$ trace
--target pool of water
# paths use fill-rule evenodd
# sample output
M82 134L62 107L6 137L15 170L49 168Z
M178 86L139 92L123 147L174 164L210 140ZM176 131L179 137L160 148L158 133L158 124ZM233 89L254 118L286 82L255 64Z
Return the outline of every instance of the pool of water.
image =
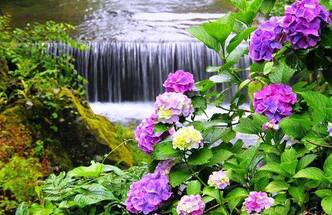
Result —
M204 21L217 18L227 11L231 10L231 6L227 0L41 0L0 0L0 8L2 14L10 14L13 18L13 24L20 27L32 22L44 22L48 20L53 20L59 22L66 22L77 26L76 37L83 40L106 40L139 41L143 40L154 41L167 40L178 41L189 40L190 38L184 30L190 26Z

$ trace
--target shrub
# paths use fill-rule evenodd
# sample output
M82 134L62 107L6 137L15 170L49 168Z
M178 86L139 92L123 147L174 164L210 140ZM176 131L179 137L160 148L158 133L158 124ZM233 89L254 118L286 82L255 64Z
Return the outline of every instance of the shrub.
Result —
M157 97L155 116L146 120L137 128L136 137L142 150L147 153L151 153L154 163L171 163L168 173L168 186L172 186L173 194L170 198L161 198L157 187L137 188L137 184L145 184L146 180L159 172L158 168L132 185L126 205L128 210L134 213L187 214L314 214L332 214L332 186L331 123L332 119L331 110L332 35L331 4L325 1L320 3L316 0L298 0L285 10L284 17L274 17L260 24L257 28L253 26L255 16L261 8L262 0L232 1L239 10L215 21L206 23L189 29L190 33L219 54L223 62L223 66L210 68L207 71L216 73L208 80L204 80L196 83L196 90L169 93L167 89L176 89L178 84L190 82L192 80L183 80L174 73L169 76L171 80L165 80L165 93ZM248 79L242 80L238 70L235 66L239 59L248 54L253 61L250 67ZM230 83L237 86L238 90L228 103L224 101L229 89L219 92L214 89L219 83ZM213 114L206 114L208 104L220 109ZM249 93L250 105L246 105L247 100L245 94Z

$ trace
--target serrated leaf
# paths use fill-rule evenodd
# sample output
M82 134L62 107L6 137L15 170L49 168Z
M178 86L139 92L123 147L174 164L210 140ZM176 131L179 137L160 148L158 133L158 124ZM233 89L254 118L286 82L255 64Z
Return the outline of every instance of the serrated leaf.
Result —
M191 172L190 172L185 168L182 166L175 166L177 167L173 167L169 175L169 178L171 186L174 187L178 186L183 183L191 177Z
M332 198L331 196L327 196L329 197L325 197L321 202L321 205L324 211L325 212L329 215L331 215L332 213Z
M224 199L228 202L228 206L231 212L232 211L233 211L238 204L245 199L248 195L248 191L245 189L240 187L236 187L238 188L235 188L227 194L226 198Z
M193 154L189 156L188 160L188 164L191 165L201 165L206 164L210 161L213 156L212 150L208 148L203 148L205 149L202 149L193 153Z
M247 40L250 35L254 30L255 32L256 27L250 27L242 31L234 37L232 39L226 49L228 53L231 53L243 40Z
M99 176L104 170L104 165L100 163L93 163L88 167L83 167L85 166L78 167L68 172L68 175L72 177L90 177L95 178Z
M284 133L291 137L298 138L304 137L311 128L312 126L312 121L309 116L305 115L293 115L290 117L288 117L281 120L280 125L280 126Z
M152 154L153 158L157 160L165 160L175 158L175 159L181 157L181 153L175 149L174 149L171 141L167 141L159 143L154 146L154 150Z
M274 65L274 68L273 66L269 75L269 79L274 83L288 83L290 79L291 79L295 72L295 70L287 66L287 64L283 62L281 62L277 65Z
M303 169L309 165L316 159L317 155L313 154L309 154L304 156L299 160L297 167L298 172L299 170Z
M288 191L290 195L294 198L299 205L302 205L304 203L306 196L306 194L304 188L301 186L294 186L290 187Z
M273 181L269 183L266 187L265 189L267 193L268 192L272 193L281 191L289 189L288 188L288 184L286 182L282 181Z
M194 181L190 181L187 185L186 192L187 190L187 195L196 195L200 194L201 188L201 183L197 180L192 180Z
M324 180L325 177L323 171L318 168L314 167L309 167L304 169L303 169L296 173L293 177L296 178L303 178L315 180L320 181Z
M326 176L332 176L332 155L329 155L326 159L324 163L324 164L323 168Z
M230 82L232 81L232 77L231 75L226 73L222 73L222 74L215 75L210 77L209 80L213 82L214 83L223 83Z
M327 197L328 196L332 196L332 190L330 189L322 189L315 191L315 193L318 197L323 198Z
M189 33L202 42L208 47L211 49L212 49L219 53L220 49L220 45L218 41L207 33L203 26L195 26L188 29L188 31Z

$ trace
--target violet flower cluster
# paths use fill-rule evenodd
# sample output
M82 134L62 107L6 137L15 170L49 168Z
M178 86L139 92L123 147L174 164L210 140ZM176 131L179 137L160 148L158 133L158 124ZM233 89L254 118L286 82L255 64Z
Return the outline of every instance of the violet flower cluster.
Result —
M289 40L295 49L300 49L314 47L320 39L321 28L332 21L329 16L329 13L324 6L320 5L318 0L298 0L286 9L285 16L283 23L284 29L287 36Z
M289 41L295 49L304 49L316 46L320 38L321 28L331 23L331 13L327 11L325 7L319 4L319 0L298 0L287 8L283 17L273 17L261 24L255 32L254 32L250 41L249 50L249 55L251 59L257 62L266 61L272 61L274 53L281 49L284 42Z
M171 124L176 123L180 120L180 117L187 117L191 115L194 111L194 109L190 97L189 99L186 95L179 93L171 92L167 92L158 96L156 99L155 107L159 122Z
M253 104L256 112L267 116L271 123L277 123L283 118L292 115L292 107L297 101L297 97L290 86L283 84L271 84L267 86L264 86L262 90L254 94L254 100Z
M250 192L248 197L245 199L244 203L243 203L245 207L247 212L250 214L259 214L265 209L269 209L274 203L274 199L270 197L268 197L267 193L263 192Z
M184 70L179 70L174 73L170 73L168 76L167 80L165 81L163 85L165 88L166 92L169 92L186 93L194 90L195 83L193 75L191 73L183 71Z
M205 204L200 195L185 195L187 196L183 196L180 200L177 207L177 213L180 215L203 215L205 206Z
M145 214L149 214L155 211L172 196L171 187L169 183L168 174L174 162L167 160L160 163L157 167L154 173L146 174L142 179L138 181L133 183L130 187L125 204L128 211L134 214L138 214L142 213Z
M152 114L149 118L144 119L138 126L136 129L135 133L135 137L138 143L139 148L146 153L151 153L153 150L153 145L157 144L161 139L161 137L163 133L156 133L154 130L156 124L158 123L156 114Z
M266 61L270 61L273 59L273 55L277 50L281 49L286 37L283 31L281 19L272 16L269 20L260 25L258 29L254 32L250 41L249 48L249 55L251 59L257 62Z

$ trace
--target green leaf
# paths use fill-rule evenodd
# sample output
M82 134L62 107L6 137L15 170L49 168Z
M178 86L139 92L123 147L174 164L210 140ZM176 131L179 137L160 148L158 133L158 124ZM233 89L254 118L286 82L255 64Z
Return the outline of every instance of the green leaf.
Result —
M332 213L332 198L331 196L327 196L329 197L325 197L321 202L321 205L324 211L325 212L329 215L331 215Z
M307 102L308 106L312 109L313 113L313 119L315 123L321 122L327 120L328 122L331 118L331 116L332 100L320 93L312 91L308 91L306 92L302 92L300 93L303 97L306 102Z
M323 198L327 197L328 196L332 196L332 190L330 189L323 189L315 191L315 193L318 197Z
M159 123L154 126L154 131L157 133L162 133L168 131L170 127L168 124Z
M275 4L276 0L264 0L262 4L260 9L262 12L263 13L267 15L269 15Z
M275 173L279 174L283 176L287 176L287 173L281 168L280 164L273 162L269 162L259 169L259 171L266 171Z
M90 177L95 178L100 176L100 175L104 170L104 165L100 163L93 163L88 167L83 167L85 166L78 167L68 172L68 176L75 177Z
M272 193L281 191L289 189L288 188L288 184L285 182L283 181L279 181L279 180L277 181L273 181L268 184L265 189L267 191L265 192L269 192Z
M303 178L310 179L314 180L321 181L325 178L323 171L318 168L314 167L310 167L303 169L296 173L297 174L292 177L297 178Z
M201 80L203 81L196 82L196 88L201 92L205 92L209 90L215 86L215 85L212 81L208 80Z
M324 163L324 164L323 168L326 176L332 176L332 155L329 155L326 159Z
M203 148L205 149L202 149L193 153L193 154L189 156L188 163L188 164L193 165L201 165L206 164L210 161L213 156L212 150L208 148Z
M220 195L220 191L212 187L206 186L205 188L204 186L203 193L204 196L208 196L212 197L218 201L216 202L219 202L220 204L221 200Z
M226 73L222 73L220 74L209 77L211 78L208 79L214 83L222 83L231 82L232 80L232 76L230 74Z
M169 175L170 183L172 187L175 187L183 183L191 177L191 173L183 166L180 165L173 167Z
M262 126L267 122L267 118L265 116L253 114L252 117L253 118L242 118L240 119L240 123L235 129L235 131L242 133L251 134L257 134L262 131Z
M309 154L304 156L299 160L296 170L297 168L298 172L299 170L303 169L309 165L316 159L317 155L313 154Z
M300 186L294 187L296 186L291 186L293 187L290 187L288 191L291 196L295 199L297 203L301 206L303 205L306 197L306 193L305 192L304 187Z
M181 157L181 153L173 148L172 142L170 141L167 141L159 143L154 146L154 150L152 154L153 158L157 160L165 160L173 158L177 158Z
M219 128L213 127L211 128L206 130L206 132L204 132L204 140L210 144L212 144L216 142L217 141L221 140L225 142L228 142L235 138L236 133L232 130L229 128Z
M270 74L269 75L269 79L274 83L288 83L290 79L291 79L295 72L295 70L287 66L288 65L284 62L280 62L278 65L274 65L274 66L271 70Z
M204 111L207 107L207 102L205 98L201 96L195 96L191 98L193 106L197 112L197 110L200 111Z
M238 204L245 199L248 195L248 191L246 189L239 187L236 188L230 191L227 195L225 199L228 203L228 208L229 206L230 211L233 211Z
M100 184L95 184L86 185L81 187L84 191L82 193L78 194L74 197L74 201L77 205L78 207L83 208L89 205L92 205L105 200L114 200L116 199L114 195L103 186Z
M295 114L290 117L287 117L281 120L280 125L281 129L285 132L284 133L290 136L295 138L299 138L304 137L311 128L312 126L312 120L306 115L295 115Z
M190 180L187 186L187 195L196 195L200 194L201 188L201 183L197 180L192 180L191 182Z
M188 29L189 34L190 33L196 38L202 42L208 47L214 50L219 53L220 49L220 45L218 41L214 37L210 36L204 28L203 26L195 26Z
M297 160L297 152L292 148L288 149L286 149L285 152L282 153L281 158L281 166L283 169L285 171L291 175L294 175L295 173L298 161Z
M256 27L250 27L242 31L234 37L231 40L229 44L226 49L228 53L231 53L237 46L241 44L242 41L248 39L250 35L254 30L255 32Z
M233 153L227 150L222 148L220 146L212 149L213 153L213 156L210 162L208 163L211 165L220 164L227 160L228 159L233 155Z
M20 204L16 210L15 215L29 215L29 209L28 205L24 202Z
M202 25L205 31L211 36L216 39L219 43L223 45L228 37L232 31L233 30L234 22L233 16L227 15L226 15L221 18L215 21L209 22Z

